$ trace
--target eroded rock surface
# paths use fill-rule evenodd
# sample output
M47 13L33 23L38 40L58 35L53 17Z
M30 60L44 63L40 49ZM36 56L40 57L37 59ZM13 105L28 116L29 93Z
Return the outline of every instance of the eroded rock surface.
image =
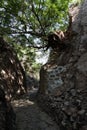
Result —
M26 88L25 81L26 83L25 78L25 76L22 66L21 66L16 54L14 50L8 43L4 41L2 37L0 37L0 130L16 130L16 126L15 122L16 120L16 116L10 102L11 99L16 97L18 95L25 92Z
M81 6L82 7L73 7L70 9L70 13L72 16L72 33L74 33L74 34L71 39L70 39L66 42L70 43L71 48L67 51L62 51L60 52L56 50L52 50L50 59L44 66L42 66L40 75L41 79L40 83L40 87L39 92L42 94L38 94L38 100L40 104L43 108L46 111L50 114L52 112L53 116L60 126L60 129L69 130L75 129L78 130L87 130L87 82L87 0L84 0L84 1Z
M3 89L5 93L7 98L11 98L16 96L19 92L20 95L20 93L24 93L26 88L26 86L25 82L26 82L25 78L25 74L21 65L14 50L9 44L4 41L2 37L0 37L0 84L2 89Z

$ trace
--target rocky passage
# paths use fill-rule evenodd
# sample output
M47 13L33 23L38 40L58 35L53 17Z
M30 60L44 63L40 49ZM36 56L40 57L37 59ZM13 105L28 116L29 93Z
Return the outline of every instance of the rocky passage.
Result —
M59 129L57 125L45 112L41 111L41 110L38 106L35 100L35 91L32 92L32 91L24 95L18 100L14 100L12 103L13 106L16 113L16 116L17 130L59 130Z

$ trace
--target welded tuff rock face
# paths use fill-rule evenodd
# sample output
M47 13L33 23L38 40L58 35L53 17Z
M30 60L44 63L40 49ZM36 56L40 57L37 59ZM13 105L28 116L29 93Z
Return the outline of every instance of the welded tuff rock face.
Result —
M58 90L62 87L67 88L67 86L77 87L75 88L79 89L81 88L81 89L86 87L86 81L85 79L87 75L87 39L87 1L84 1L84 2L81 7L73 7L70 9L70 13L72 16L72 31L76 33L76 36L73 36L71 40L67 42L69 42L71 46L71 48L66 51L53 50L50 52L50 56L48 62L43 66L42 67L40 72L41 76L40 75L41 79L40 83L44 82L41 80L46 80L46 82L42 84L46 84L46 86L41 84L40 87L42 87L46 89L46 91L50 91L48 92L49 94L51 90L52 91L51 93L56 89L54 88L58 88ZM74 81L71 80L73 79Z
M3 40L4 39L0 37L0 86L4 91L6 95L7 98L11 98L16 96L19 92L20 95L20 93L24 93L26 88L25 79L25 74L21 65L13 48Z
M16 55L16 54L11 46L4 41L3 38L0 37L0 130L16 130L16 116L14 112L10 102L11 98L13 98L17 96L17 95L25 92L26 91L25 76L22 66L21 66L19 61Z
M44 94L50 95L55 98L51 99L53 100L53 104L49 104L53 107L58 119L59 120L57 120L60 125L61 128L65 128L70 130L74 129L83 130L87 130L87 84L87 0L84 0L84 3L82 3L81 7L72 7L71 6L70 13L72 16L72 33L76 33L75 34L72 38L68 40L68 44L69 42L71 47L67 52L66 50L60 51L55 50L57 51L52 50L48 62L41 68L40 75L41 80L40 81L40 87L39 91Z

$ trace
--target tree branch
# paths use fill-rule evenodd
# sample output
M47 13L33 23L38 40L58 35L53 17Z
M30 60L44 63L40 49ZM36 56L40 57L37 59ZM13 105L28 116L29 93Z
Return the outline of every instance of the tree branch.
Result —
M37 13L35 11L33 3L32 6L32 11L36 17L41 27L42 32L45 34L45 32L40 20Z
M31 45L29 45L27 46L31 48L42 49L43 47L43 49L48 45L37 46L33 45L33 43L31 43L31 42L27 37L25 37L26 39Z

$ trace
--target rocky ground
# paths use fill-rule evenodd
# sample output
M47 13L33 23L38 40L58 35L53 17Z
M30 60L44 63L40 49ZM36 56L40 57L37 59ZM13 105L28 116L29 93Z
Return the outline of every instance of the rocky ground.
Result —
M36 90L32 90L34 91L31 91L24 95L19 99L13 101L12 104L16 113L16 116L17 130L59 130L59 129L56 123L44 112L39 108L35 100L35 96Z

